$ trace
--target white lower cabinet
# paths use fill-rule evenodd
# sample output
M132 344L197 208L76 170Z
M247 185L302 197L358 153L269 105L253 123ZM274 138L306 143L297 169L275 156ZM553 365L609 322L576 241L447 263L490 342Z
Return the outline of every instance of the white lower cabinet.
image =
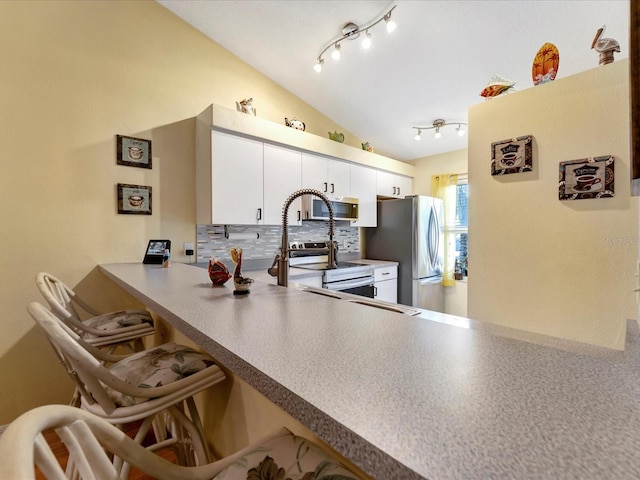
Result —
M397 272L398 268L396 264L392 266L376 266L374 270L375 279L374 284L374 298L378 300L394 303L397 303Z

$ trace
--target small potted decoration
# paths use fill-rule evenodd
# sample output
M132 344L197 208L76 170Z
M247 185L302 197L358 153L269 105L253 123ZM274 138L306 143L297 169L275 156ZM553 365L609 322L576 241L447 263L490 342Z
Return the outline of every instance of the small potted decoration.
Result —
M242 295L250 293L250 287L254 280L250 278L243 277L241 273L242 263L242 249L233 247L230 251L231 257L233 261L236 265L235 266L233 277L235 289L233 293L236 295Z
M361 144L363 150L370 152L373 152L373 148L369 142L366 142Z
M328 134L330 139L337 142L342 143L344 142L344 134L336 131L332 132L334 133L328 132Z

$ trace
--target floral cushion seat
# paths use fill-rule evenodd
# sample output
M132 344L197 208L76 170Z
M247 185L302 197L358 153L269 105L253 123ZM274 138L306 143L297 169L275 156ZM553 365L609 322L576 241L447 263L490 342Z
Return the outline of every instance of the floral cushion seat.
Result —
M151 316L148 312L141 310L124 310L96 316L89 319L83 322L87 326L103 331L112 331L118 329L147 323L153 326L153 320ZM86 333L85 338L95 338L95 335L87 334Z
M132 385L142 388L149 388L167 385L203 370L215 363L209 355L197 351L189 347L173 343L167 343L154 348L137 353L121 360L109 368L110 373L116 377ZM145 402L149 398L134 397L123 394L105 385L106 392L118 407L129 406Z
M357 476L328 455L318 446L304 438L292 435L281 436L258 445L219 473L211 480L334 480L358 480Z

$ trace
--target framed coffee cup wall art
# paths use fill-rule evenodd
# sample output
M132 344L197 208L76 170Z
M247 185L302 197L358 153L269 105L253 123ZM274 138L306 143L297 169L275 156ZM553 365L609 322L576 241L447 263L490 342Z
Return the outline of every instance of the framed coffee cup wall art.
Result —
M152 187L150 186L123 184L117 184L117 191L118 213L121 214L131 214L152 215Z
M131 137L121 135L117 135L117 164L122 165L152 169L152 145L150 140Z
M491 175L502 175L532 171L532 143L533 137L529 135L519 137L491 143L492 144Z
M610 197L614 197L614 157L610 155L604 156L592 157L562 162L559 164L559 200L571 200Z

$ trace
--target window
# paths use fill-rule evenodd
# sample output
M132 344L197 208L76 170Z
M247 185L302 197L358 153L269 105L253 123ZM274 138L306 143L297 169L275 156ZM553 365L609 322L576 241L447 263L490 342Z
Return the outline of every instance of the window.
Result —
M455 235L455 270L458 278L460 274L466 278L468 271L468 179L467 175L459 175L456 190L456 215L455 226L451 229L451 233Z

